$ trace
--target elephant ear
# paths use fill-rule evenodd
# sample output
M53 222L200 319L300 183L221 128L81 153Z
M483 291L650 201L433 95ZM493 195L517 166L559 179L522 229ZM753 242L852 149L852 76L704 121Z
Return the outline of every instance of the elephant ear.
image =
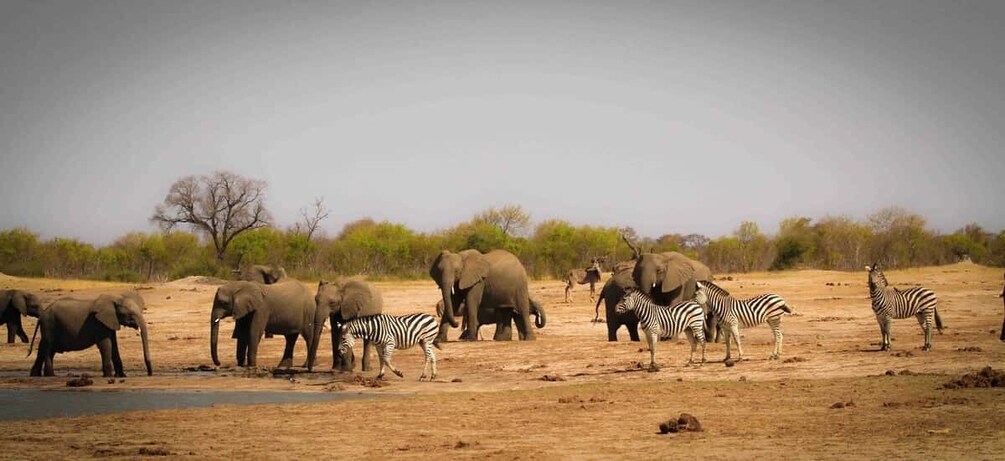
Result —
M98 321L111 330L115 331L121 328L118 318L116 308L116 299L107 295L103 295L93 302L91 312Z
M250 313L255 311L262 303L264 299L260 290L242 289L233 295L232 300L233 316L235 320L242 318Z
M689 259L694 272L693 276L696 281L712 281L712 272L710 268L702 262L693 259Z
M695 275L695 271L690 259L680 253L672 252L667 254L661 285L661 289L663 293L668 293L681 287L688 281L694 279Z
M11 297L12 303L19 313L24 316L28 315L27 301L29 294L25 292L13 292Z
M342 290L342 302L340 308L343 320L348 320L359 317L378 314L382 312L382 297L377 290L365 282L359 281L351 281L346 283Z
M465 258L459 280L459 288L462 290L468 289L485 279L488 275L490 269L490 265L486 258L480 254L475 255L473 254Z

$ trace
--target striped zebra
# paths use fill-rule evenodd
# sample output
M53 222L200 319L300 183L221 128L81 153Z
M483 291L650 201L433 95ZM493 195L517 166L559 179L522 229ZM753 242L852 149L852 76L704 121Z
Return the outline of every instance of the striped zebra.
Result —
M357 337L362 338L377 346L380 363L380 368L377 378L382 380L387 366L398 377L404 377L403 373L390 362L394 349L407 349L419 343L425 352L425 361L420 381L426 379L426 369L431 367L430 381L437 375L436 359L432 347L441 348L434 341L438 333L438 323L435 317L429 314L420 313L401 316L381 314L355 318L342 325L342 338L339 348L339 354L345 356L353 347Z
M914 316L918 321L925 335L924 343L922 350L927 351L931 350L932 330L933 323L941 334L943 328L943 324L936 307L937 303L936 295L931 291L922 287L914 287L902 291L895 288L890 288L886 278L875 262L872 266L864 266L868 273L868 282L873 310L876 316L881 332L881 350L886 351L890 349L890 325L892 319L902 319Z
M720 325L725 336L726 350L725 360L729 360L731 356L731 339L736 345L738 352L737 362L743 359L743 352L739 332L739 327L749 328L767 322L774 334L774 352L769 356L770 360L779 359L783 337L780 327L782 313L792 313L791 309L780 296L769 293L746 299L739 299L732 297L728 291L708 281L698 282L698 291L702 293L707 300L705 304L714 318L716 323Z
M694 354L698 343L701 342L701 363L705 363L705 356L706 344L704 330L704 315L701 307L697 302L691 301L682 302L672 306L663 306L658 304L648 295L636 289L629 289L616 306L615 313L622 314L629 312L635 312L639 319L640 325L645 333L649 348L651 361L649 367L650 373L660 370L655 362L655 346L660 338L669 338L682 332L686 333L691 346L691 351L687 365L694 364Z

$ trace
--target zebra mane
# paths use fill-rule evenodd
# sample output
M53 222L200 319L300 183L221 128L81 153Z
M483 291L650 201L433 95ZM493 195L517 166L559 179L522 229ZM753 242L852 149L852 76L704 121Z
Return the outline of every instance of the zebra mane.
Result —
M710 281L700 281L701 285L704 287L709 289L709 291L716 292L725 296L731 296L729 291L717 285Z
M889 283L883 272L879 269L875 268L874 264L870 273L875 274L874 277L870 277L870 284L872 284L874 279L878 282L877 285L881 288L885 288L889 287Z

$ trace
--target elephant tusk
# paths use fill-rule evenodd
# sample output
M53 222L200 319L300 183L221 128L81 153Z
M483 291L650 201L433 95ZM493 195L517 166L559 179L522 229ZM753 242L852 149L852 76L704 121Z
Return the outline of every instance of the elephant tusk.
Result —
M223 318L219 318L215 319L213 323L218 324L222 319Z
M652 288L654 289L656 288L656 284L655 281L652 285Z
M454 295L455 294L455 290L453 286L451 286L451 295Z

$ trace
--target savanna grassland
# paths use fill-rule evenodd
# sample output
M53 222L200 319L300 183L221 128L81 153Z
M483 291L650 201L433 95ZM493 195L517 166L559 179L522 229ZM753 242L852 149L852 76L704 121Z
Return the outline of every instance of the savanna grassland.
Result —
M232 405L0 423L0 456L36 459L143 456L150 453L182 458L424 458L440 455L451 459L746 458L934 458L1001 459L1005 445L1005 388L945 389L943 383L986 366L1005 369L1005 345L997 340L1002 314L1002 271L970 263L887 272L892 284L901 288L920 284L936 291L946 331L934 337L932 352L921 352L922 335L915 319L894 321L892 351L878 353L879 329L869 306L865 272L797 271L717 275L721 285L741 297L772 291L784 297L796 312L783 320L784 343L782 361L767 361L773 339L767 326L741 331L747 359L730 368L723 365L724 345L710 343L704 367L684 367L689 350L685 338L657 345L658 373L647 373L638 367L649 360L644 343L622 342L607 342L604 325L592 323L593 307L583 286L574 289L572 304L563 303L563 283L556 281L532 281L531 293L547 307L548 321L535 342L448 342L438 351L440 374L433 383L417 382L423 359L418 348L395 353L395 360L406 378L389 377L382 388L366 386L377 372L332 374L326 371L275 378L267 369L248 371L234 367L233 340L221 334L222 367L212 372L193 372L188 369L209 364L209 309L216 286L201 278L133 285L71 280L0 278L0 287L34 290L47 301L63 296L86 297L125 286L138 288L147 302L154 376L144 377L139 337L131 330L121 330L119 339L128 378L111 383L99 378L82 392L154 390L267 390L377 394L377 399L286 405ZM0 345L0 387L64 390L68 372L101 374L96 349L59 355L55 359L56 378L28 378L27 344ZM439 293L432 281L380 282L387 313L433 312ZM694 414L704 431L660 436L657 424L682 412ZM264 340L259 363L277 364L282 352L281 338ZM331 363L330 336L325 335L318 355L323 370ZM294 362L302 362L306 347L298 345ZM26 331L34 327L34 319L25 320ZM491 325L481 335L491 337Z

